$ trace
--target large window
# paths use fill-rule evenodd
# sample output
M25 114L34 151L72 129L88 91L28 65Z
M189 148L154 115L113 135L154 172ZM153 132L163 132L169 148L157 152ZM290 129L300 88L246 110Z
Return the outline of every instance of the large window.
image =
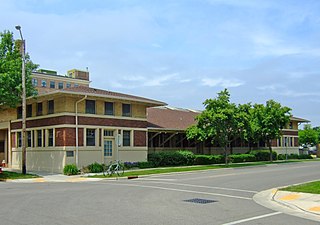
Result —
M93 114L95 114L95 101L93 100L86 100L86 113Z
M36 78L32 78L32 84L34 87L38 86L38 80Z
M48 86L47 85L47 84L46 80L42 80L41 82L41 86L44 87Z
M48 146L53 146L54 144L53 145L54 141L54 130L52 129L48 129Z
M17 119L21 119L22 117L22 107L21 106L17 108Z
M71 83L67 82L69 83L66 83L66 88L70 88L71 87Z
M128 117L132 116L131 115L131 105L129 104L122 104L122 115Z
M131 131L125 130L123 132L123 146L131 146Z
M58 84L58 88L61 89L63 89L63 82L59 82Z
M19 132L17 134L17 146L20 147L22 146L22 134L23 133Z
M37 116L41 116L43 112L42 101L41 103L37 103L37 109L36 114Z
M49 100L48 103L48 114L53 114L54 112L54 100Z
M95 146L95 129L87 129L86 132L86 145L89 146Z
M37 147L42 147L42 130L38 130L37 133Z
M27 109L26 114L27 117L32 117L32 105L30 104L31 105L27 105Z
M31 147L32 145L32 138L31 131L27 131L27 147Z
M54 81L50 81L50 88L55 88L55 82Z
M105 102L105 115L114 115L114 103L112 102Z

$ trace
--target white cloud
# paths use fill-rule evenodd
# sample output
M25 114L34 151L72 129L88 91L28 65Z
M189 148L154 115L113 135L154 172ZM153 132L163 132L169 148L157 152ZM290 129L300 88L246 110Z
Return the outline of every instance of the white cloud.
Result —
M202 81L202 85L205 86L213 87L218 86L225 88L234 87L236 87L244 85L245 82L237 79L230 79L216 78L218 79L210 78L204 78L200 81Z

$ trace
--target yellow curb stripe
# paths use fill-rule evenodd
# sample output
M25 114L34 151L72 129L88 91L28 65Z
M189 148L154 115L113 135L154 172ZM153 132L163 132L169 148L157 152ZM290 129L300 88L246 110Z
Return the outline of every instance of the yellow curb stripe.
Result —
M300 196L299 194L288 194L290 195L286 195L278 199L281 199L279 200L289 201L298 199Z
M320 212L320 206L316 206L316 207L309 208L310 211Z
M45 182L45 179L43 178L35 178L35 182Z
M76 182L83 181L87 180L87 178L71 178L66 180L69 182Z

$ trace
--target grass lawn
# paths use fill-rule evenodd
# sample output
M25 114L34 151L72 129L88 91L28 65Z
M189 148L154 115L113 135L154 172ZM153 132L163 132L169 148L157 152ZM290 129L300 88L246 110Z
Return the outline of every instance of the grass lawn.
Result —
M288 187L282 189L280 189L284 191L299 192L309 193L316 194L320 194L320 180L318 181L312 182L299 185L296 185Z
M32 174L27 174L25 175L20 173L7 171L3 171L0 175L0 182L1 180L4 181L2 180L13 179L26 179L35 178L39 177L39 176Z
M257 162L239 163L235 163L227 165L206 165L194 166L174 167L164 167L158 168L144 169L131 171L129 170L125 172L123 176L138 176L156 174L166 173L179 172L186 172L204 170L216 169L225 168L235 168L242 167L255 166L271 164L284 163L297 162L301 162L298 160L290 160L286 161L268 162ZM93 175L95 176L90 176L88 177L97 178L107 178L110 176L97 175ZM118 175L113 175L114 177Z

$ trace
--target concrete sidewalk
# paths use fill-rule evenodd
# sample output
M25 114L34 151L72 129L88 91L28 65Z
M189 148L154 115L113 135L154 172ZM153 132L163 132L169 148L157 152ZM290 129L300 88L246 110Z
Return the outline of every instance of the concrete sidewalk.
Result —
M304 218L313 220L319 222L320 220L320 194L310 194L306 193L294 192L281 191L277 189L268 189L270 190L263 191L257 194L253 197L254 201L261 205L274 210L282 212L288 214Z

